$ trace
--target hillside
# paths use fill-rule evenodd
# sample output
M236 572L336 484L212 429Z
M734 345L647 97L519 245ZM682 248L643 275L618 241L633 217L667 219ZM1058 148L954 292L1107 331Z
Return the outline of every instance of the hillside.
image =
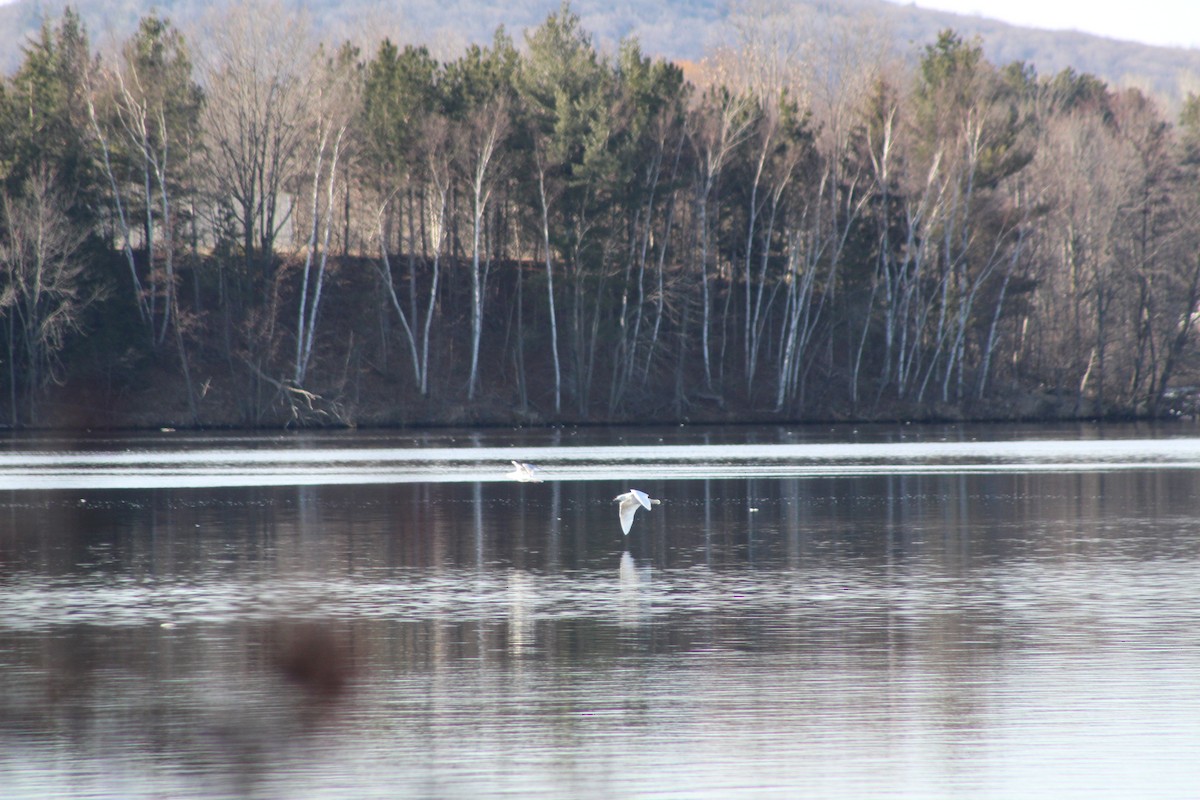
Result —
M980 36L988 60L1000 65L1019 60L1034 65L1040 74L1049 75L1068 67L1097 75L1114 86L1135 85L1154 93L1174 107L1189 91L1200 92L1200 50L1155 47L1072 32L1034 30L979 17L932 11L876 0L796 0L791 7L829 18L867 15L891 32L899 50L913 52L934 39L938 30L951 28L968 38ZM281 0L281 7L308 12L328 39L357 39L387 35L398 41L428 44L435 54L456 55L466 43L487 41L500 24L516 34L540 22L560 5L557 0L528 0L500 5L480 0L401 0L393 5L374 0ZM577 0L571 5L601 47L609 47L624 37L637 36L646 52L674 59L697 59L730 35L726 21L730 4L719 0L627 0L618 4L601 0ZM155 8L185 30L220 4L203 0L77 0L72 4L79 10L96 45L128 36L139 18ZM63 3L50 0L17 0L0 8L0 69L9 74L21 61L21 43L38 28L43 16L60 16Z

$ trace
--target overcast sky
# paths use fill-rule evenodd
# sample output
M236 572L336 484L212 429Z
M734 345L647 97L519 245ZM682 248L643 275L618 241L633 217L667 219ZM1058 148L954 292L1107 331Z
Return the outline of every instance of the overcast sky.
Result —
M902 4L987 17L1025 26L1050 29L1072 29L1119 39L1138 41L1154 45L1200 47L1200 0L914 0L891 0Z

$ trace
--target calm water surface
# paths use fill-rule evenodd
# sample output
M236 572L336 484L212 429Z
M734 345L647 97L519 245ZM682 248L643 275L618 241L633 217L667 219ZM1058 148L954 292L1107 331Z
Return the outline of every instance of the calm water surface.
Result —
M261 436L144 435L118 439L13 438L0 446L0 795L7 798L378 798L559 797L1194 798L1200 795L1200 430L1175 428L606 429L587 431ZM664 500L622 536L612 498L632 485ZM505 477L511 459L539 463L545 483L518 483Z

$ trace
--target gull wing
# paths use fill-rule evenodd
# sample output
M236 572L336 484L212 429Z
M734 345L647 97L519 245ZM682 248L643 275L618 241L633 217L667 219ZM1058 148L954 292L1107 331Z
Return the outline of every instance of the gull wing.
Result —
M629 493L620 497L619 514L621 526L624 534L628 534L631 528L635 514L640 504L638 500Z
M651 503L650 499L646 493L640 490L634 489L630 489L629 494L636 503L647 509L651 509Z
M537 468L532 464L520 462L513 460L511 462L515 470L506 474L519 482L543 482L541 478L537 476Z

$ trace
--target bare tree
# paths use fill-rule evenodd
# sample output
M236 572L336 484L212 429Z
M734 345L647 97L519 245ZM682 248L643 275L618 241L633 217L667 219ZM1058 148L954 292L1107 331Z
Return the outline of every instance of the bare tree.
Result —
M806 72L811 65L806 58L812 46L810 28L815 20L811 10L803 6L798 7L780 0L738 0L731 4L729 19L734 41L731 45L718 49L712 60L716 78L721 84L738 89L758 98L777 97L782 89L802 90L806 83ZM807 98L795 97L798 102L805 103Z
M554 385L555 413L561 411L562 380L558 339L557 315L555 310L554 265L553 252L551 244L549 219L551 204L551 198L547 184L547 176L548 168L544 142L538 141L535 145L535 154L534 159L539 198L541 242L544 256L547 281L548 314L550 327L552 357L554 372Z
M137 33L125 43L116 62L103 65L89 87L87 102L92 130L99 143L120 226L124 252L131 272L139 310L153 346L160 347L171 333L186 388L192 419L198 417L177 293L176 255L181 246L177 232L180 216L175 206L176 192L193 183L185 167L190 159L189 147L195 139L202 102L200 90L193 80L191 56L181 34L162 18L144 17ZM145 253L148 290L143 294L130 242L131 237L122 196L124 189L114 171L112 156L115 146L138 179L126 181L137 188L129 192L131 200L141 204L143 220L141 238ZM102 125L95 106L100 101L106 122Z
M312 128L308 148L311 171L311 193L310 226L299 296L293 381L298 387L304 383L312 356L315 334L327 269L330 242L334 216L337 179L346 176L340 168L352 120L357 110L357 81L348 59L323 60L319 51L311 67L319 73L311 83L317 93L312 97L311 124Z
M1046 364L1053 371L1049 382L1072 391L1077 411L1096 384L1101 403L1111 337L1110 321L1116 286L1114 280L1116 227L1129 183L1131 160L1100 115L1081 110L1056 116L1046 123L1034 173L1043 181L1041 190L1053 211L1052 224L1043 227L1038 236L1049 239L1056 259L1042 274L1043 289L1036 296L1035 332L1047 350Z
M665 302L665 262L675 217L678 172L685 141L678 107L669 105L660 110L648 124L644 137L647 144L638 154L637 188L644 200L635 208L618 321L620 336L613 360L613 380L610 388L609 411L615 413L640 366L643 386L650 377L650 364L655 357ZM652 268L655 274L652 282L648 273Z
M471 280L472 284L471 341L471 363L468 381L468 400L473 400L477 389L480 346L484 319L484 296L486 273L481 264L484 218L493 194L497 177L497 152L503 143L509 129L509 114L506 101L502 97L484 104L470 113L462 128L463 135L460 144L460 161L471 195L472 249Z
M758 114L757 102L751 94L720 89L711 92L689 116L690 124L689 139L695 152L696 161L695 206L701 286L702 319L701 324L701 347L706 389L712 391L714 387L710 340L712 306L709 271L710 252L713 248L713 219L719 216L719 210L712 207L718 200L716 193L720 177L735 150L740 147L751 131Z
M82 278L85 264L78 252L86 233L72 225L65 212L66 204L60 192L54 188L54 177L44 170L27 180L21 197L0 196L5 236L0 241L0 311L6 318L11 416L14 425L20 424L19 393L23 388L27 404L27 422L38 422L38 401L42 388L59 379L57 357L65 345L68 333L79 329L83 312L101 296L98 288L87 288Z
M126 202L123 198L124 192L115 170L113 148L107 125L102 125L97 110L98 98L111 92L111 85L101 74L99 81L94 71L88 71L89 86L85 95L90 125L99 147L104 173L108 181L118 226L122 252L129 270L133 295L140 320L147 326L152 338L154 327L153 317L138 269L132 245L131 231Z
M413 365L415 381L423 397L429 393L429 350L432 333L432 324L437 304L442 252L448 233L451 184L451 160L446 118L433 115L423 123L421 139L425 153L425 165L429 181L425 214L429 241L425 246L432 249L429 284L423 326L420 322L417 302L418 284L413 266L416 260L410 260L410 309L406 312L404 303L397 293L384 230L384 221L391 196L381 204L377 216L381 259L379 271L388 299L399 318L408 344Z
M276 239L293 213L283 188L296 178L307 132L301 121L307 118L306 107L315 90L310 60L315 47L310 41L306 21L273 1L262 4L244 4L221 10L220 31L212 33L203 83L208 100L203 120L207 146L206 172L212 184L210 190L218 207L227 207L235 220L246 272L270 283Z

